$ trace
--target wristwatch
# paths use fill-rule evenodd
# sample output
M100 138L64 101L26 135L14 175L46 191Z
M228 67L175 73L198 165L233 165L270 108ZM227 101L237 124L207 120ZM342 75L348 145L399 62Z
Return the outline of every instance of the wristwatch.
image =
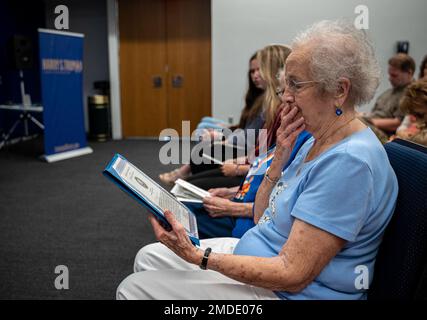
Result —
M207 268L208 258L212 250L209 246L208 249L207 247L204 253L204 255L201 262L200 267L202 270L206 270Z

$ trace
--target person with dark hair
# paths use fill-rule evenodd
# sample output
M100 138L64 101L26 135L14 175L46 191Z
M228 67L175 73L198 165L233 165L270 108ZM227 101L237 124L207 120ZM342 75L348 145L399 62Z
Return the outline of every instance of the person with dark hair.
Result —
M265 89L265 83L264 79L260 76L260 67L257 58L258 51L251 56L250 61L250 68L248 72L248 90L245 96L245 106L243 110L237 127L242 129L246 127L247 123L252 119L259 113L260 109L260 102L256 103L257 99L264 93Z
M420 66L419 79L423 79L427 80L427 54L422 61Z
M228 127L233 130L238 128L243 129L246 127L248 121L251 121L259 112L260 103L255 103L259 96L261 96L264 92L264 81L260 75L259 64L257 58L257 52L250 57L249 68L247 76L248 80L248 89L245 96L245 106L241 113L240 119L238 124L230 126L223 120L217 118L209 117L204 117L198 125L196 129L222 129Z
M415 63L412 57L406 54L400 53L390 58L388 62L388 68L389 80L392 87L379 96L371 113L362 115L362 119L369 125L372 126L377 135L381 141L387 140L390 135L394 134L396 130L400 125L404 116L399 107L399 102L407 85L409 85L413 80L415 69Z

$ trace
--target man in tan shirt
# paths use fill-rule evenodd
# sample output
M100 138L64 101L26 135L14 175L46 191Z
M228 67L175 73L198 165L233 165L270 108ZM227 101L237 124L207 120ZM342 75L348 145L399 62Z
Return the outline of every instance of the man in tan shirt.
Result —
M400 125L404 116L399 107L399 102L404 93L404 89L412 82L415 69L415 62L408 54L399 53L388 60L389 65L388 70L389 78L392 88L387 90L379 96L371 113L361 115L364 120L378 129L388 136L392 135Z

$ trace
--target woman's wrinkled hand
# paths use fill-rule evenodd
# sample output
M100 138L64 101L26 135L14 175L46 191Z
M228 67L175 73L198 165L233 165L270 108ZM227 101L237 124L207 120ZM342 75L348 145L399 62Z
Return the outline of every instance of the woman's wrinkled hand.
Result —
M275 157L283 153L290 154L295 144L296 140L298 136L305 128L304 118L301 116L297 116L298 112L298 107L292 107L287 104L285 104L283 109L281 113L281 124L277 131L276 146L276 153Z
M203 201L204 207L211 217L216 218L228 216L231 216L231 212L233 208L233 202L227 199L222 198L213 196L215 197L207 197L203 198Z
M165 211L164 215L166 219L169 223L171 227L170 231L165 230L154 216L150 214L148 218L153 228L156 237L158 241L162 243L187 262L195 264L199 264L201 260L200 252L191 242L183 226L178 222L173 214L169 211Z

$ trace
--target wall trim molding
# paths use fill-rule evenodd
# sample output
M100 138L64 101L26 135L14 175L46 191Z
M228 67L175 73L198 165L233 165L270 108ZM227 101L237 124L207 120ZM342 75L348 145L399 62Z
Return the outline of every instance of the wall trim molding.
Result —
M108 35L109 66L110 90L111 101L110 102L111 114L112 136L114 140L122 139L121 109L120 84L119 48L119 36L118 13L118 5L117 0L107 0L107 13Z

